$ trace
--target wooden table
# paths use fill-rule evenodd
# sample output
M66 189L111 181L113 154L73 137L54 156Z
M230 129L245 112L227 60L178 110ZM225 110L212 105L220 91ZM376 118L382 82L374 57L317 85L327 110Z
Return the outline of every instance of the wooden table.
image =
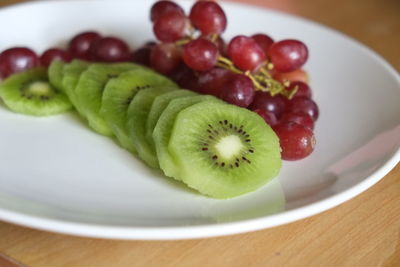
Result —
M16 266L8 262L1 253L29 266L186 266L213 266L217 267L232 266L389 266L400 266L400 165L396 166L384 179L367 191L350 201L324 213L286 225L257 232L225 237L197 240L160 242L100 240L75 237L39 231L0 222L0 266ZM329 26L350 35L378 52L399 71L400 67L400 0L338 0L334 1L314 0L249 0L248 3L257 4L302 16ZM24 1L25 0L0 0L0 7Z

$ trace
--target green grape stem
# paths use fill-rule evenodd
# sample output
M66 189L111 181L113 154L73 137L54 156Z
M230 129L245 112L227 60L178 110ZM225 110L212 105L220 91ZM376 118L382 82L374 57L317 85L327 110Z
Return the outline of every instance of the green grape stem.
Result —
M243 71L237 68L232 61L228 58L223 56L219 56L216 65L217 67L225 69L237 74L241 74L245 75L250 78L254 86L256 91L269 92L272 97L278 94L283 95L289 99L290 99L295 95L298 90L298 86L296 86L291 90L286 89L290 86L290 82L287 80L280 82L272 78L270 71L274 69L273 63L267 61L260 67L258 71L254 73L250 71ZM191 28L189 35L175 42L175 44L179 46L183 46L195 39L195 35L196 33L194 28ZM214 42L217 40L218 36L216 33L211 36L211 41Z

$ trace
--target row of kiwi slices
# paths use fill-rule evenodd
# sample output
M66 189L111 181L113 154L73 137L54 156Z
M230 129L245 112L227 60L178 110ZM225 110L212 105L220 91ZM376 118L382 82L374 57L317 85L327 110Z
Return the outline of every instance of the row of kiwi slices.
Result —
M246 109L228 104L212 96L198 94L192 91L178 88L171 80L145 67L131 63L116 63L112 64L90 63L78 60L67 63L54 60L47 70L42 68L33 69L11 76L0 85L0 95L4 102L10 109L21 113L40 116L60 113L74 107L80 116L85 119L93 130L106 136L115 137L122 147L137 155L150 167L162 170L166 176L171 177L208 196L222 199L235 197L256 190L278 174L281 164L279 141L272 129L256 114Z

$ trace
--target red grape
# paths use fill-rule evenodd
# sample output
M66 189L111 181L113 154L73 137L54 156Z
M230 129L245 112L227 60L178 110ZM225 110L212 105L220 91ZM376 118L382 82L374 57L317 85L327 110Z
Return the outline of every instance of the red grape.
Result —
M151 7L150 16L151 21L154 22L158 20L158 18L162 16L163 14L171 12L177 12L182 14L183 15L184 15L184 11L183 10L180 6L175 3L171 1L158 1Z
M157 71L163 74L169 74L173 72L178 67L181 62L181 52L179 47L172 43L160 43L162 44L155 45L152 49L150 56L150 66Z
M311 99L307 97L302 96L300 97L296 97L289 101L288 113L289 112L302 112L308 114L315 122L318 118L319 114L319 110L317 104Z
M252 71L257 69L266 59L266 55L256 41L250 37L239 35L231 40L228 46L228 54L230 58L236 66L243 70L248 70Z
M180 12L169 12L161 15L155 22L153 26L153 30L158 40L162 41L167 43L176 41L184 37L187 29L189 25L188 20L186 16Z
M231 104L241 107L245 107L249 106L252 102L254 98L255 89L253 83L250 78L245 75L241 74L234 74L225 82L224 89L221 93L221 98L225 101Z
M49 66L52 61L55 60L60 60L66 62L70 62L72 59L72 57L68 51L63 50L55 48L54 48L46 50L41 56L40 59L42 65L45 66Z
M306 113L300 112L291 112L287 113L284 113L280 121L281 123L286 122L295 122L302 125L311 128L309 129L314 129L314 121L311 116Z
M297 86L298 89L294 96L295 97L306 97L310 98L312 97L312 93L311 88L305 83L300 81L296 81L289 84L291 85L288 88L288 90L292 90Z
M32 50L28 48L24 47L14 47L3 51L0 55L0 77L5 78L15 73L27 70L34 67L39 65L40 61L36 53Z
M294 122L286 122L277 124L273 129L279 138L282 151L281 152L282 159L287 160L298 160L306 157L312 153L314 149L316 143L315 138L313 131L309 128Z
M192 41L185 45L184 47L182 56L185 63L191 68L198 71L206 71L212 69L215 65L217 61L218 57L218 50L217 46L210 41L203 38L199 38Z
M268 56L270 60L271 60L273 64L275 69L279 72L289 72L301 68L308 58L308 50L305 44L297 40L287 39L289 40L284 40L274 43L270 48L268 52Z
M132 56L131 58L133 62L146 66L150 66L150 56L152 48L155 44L153 43L150 43L146 44L140 48L136 49L132 54Z
M278 119L276 117L274 113L267 111L264 109L257 109L253 111L257 113L257 114L261 116L268 125L273 126L277 124L278 123Z
M224 89L225 85L230 78L233 74L232 72L226 69L220 68L214 68L210 70L205 72L199 73L198 76L199 92L206 94L213 95L217 97L220 97L221 93Z
M187 66L186 65L182 63L171 73L169 75L170 78L174 81L182 88L191 90L197 92L199 92L198 78L195 72Z
M222 8L216 2L210 1L197 1L192 7L190 13L190 19L193 25L201 31L203 35L212 34L221 34L225 30L227 23L227 19L225 14Z
M93 43L96 43L102 37L96 32L89 31L87 32L83 32L77 35L70 41L68 46L68 50L74 58L77 58L85 60L92 60L92 56L90 53L90 49Z
M274 41L272 38L265 34L256 34L252 36L252 37L262 49L266 54L267 54L270 47L274 42Z
M130 56L130 49L128 45L122 40L114 37L104 37L94 43L91 47L91 52L95 60L107 62L115 62L128 61Z
M282 115L286 108L287 103L287 99L284 97L279 95L275 96L271 96L268 92L257 91L255 94L254 99L250 106L250 110L262 109L275 114L275 116L279 119L281 115Z
M308 83L308 79L309 80L307 72L301 69L298 69L291 72L277 72L273 73L273 78L278 81L283 82L286 80L291 81L289 82L300 81L306 83Z

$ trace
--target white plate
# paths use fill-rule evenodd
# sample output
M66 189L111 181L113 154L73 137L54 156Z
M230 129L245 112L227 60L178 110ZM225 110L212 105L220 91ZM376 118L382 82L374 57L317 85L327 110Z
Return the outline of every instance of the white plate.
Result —
M229 22L225 38L229 38L236 34L249 34L265 31L276 39L295 38L305 41L312 53L306 67L311 75L311 84L321 115L316 126L317 147L313 155L299 162L285 162L278 179L256 192L230 200L213 200L197 194L149 169L109 139L91 131L77 119L73 113L47 118L34 118L12 113L0 104L0 220L51 231L84 236L125 239L180 239L218 236L262 229L294 221L331 208L350 199L373 185L392 169L399 161L400 126L400 87L399 76L384 60L365 47L339 33L308 21L257 7L224 3ZM104 1L52 1L26 4L0 10L0 50L17 45L28 45L40 52L49 46L56 45L84 29L97 29L104 34L122 36L135 47L153 38L148 16L151 1ZM188 10L191 2L183 2L183 6Z

